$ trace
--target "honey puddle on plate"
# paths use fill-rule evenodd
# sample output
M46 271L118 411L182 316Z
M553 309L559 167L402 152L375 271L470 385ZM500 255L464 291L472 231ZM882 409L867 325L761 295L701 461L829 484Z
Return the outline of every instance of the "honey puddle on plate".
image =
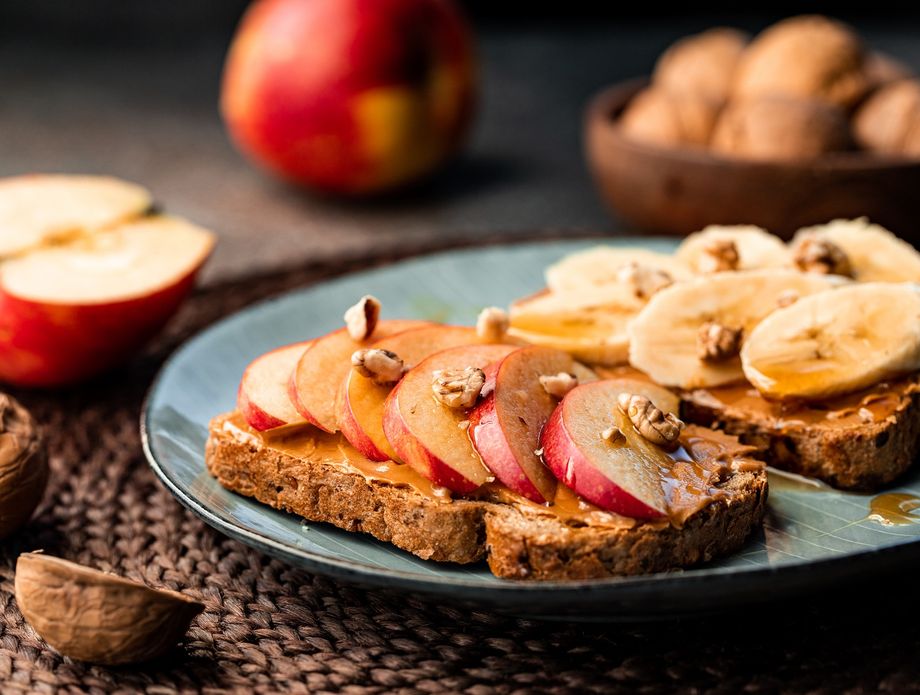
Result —
M920 497L904 493L884 493L873 498L870 502L870 507L868 519L886 526L920 523Z

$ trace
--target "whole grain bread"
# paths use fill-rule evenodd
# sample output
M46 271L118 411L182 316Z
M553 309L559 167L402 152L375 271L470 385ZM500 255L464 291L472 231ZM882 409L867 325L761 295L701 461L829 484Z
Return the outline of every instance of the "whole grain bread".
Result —
M571 520L547 513L545 508L500 491L486 492L482 499L435 499L410 487L370 477L342 462L335 462L287 453L251 434L226 425L231 415L217 416L211 423L205 458L210 471L224 487L274 507L347 530L366 533L425 559L461 563L485 560L498 577L547 580L582 579L656 572L688 566L737 550L764 517L767 495L767 476L761 469L733 472L721 484L733 494L708 505L688 519L679 530L666 522L640 522L604 513L597 518Z
M750 408L727 405L712 395L718 391L697 390L682 393L681 416L688 422L724 431L756 449L755 455L777 468L824 481L836 488L861 491L874 491L894 481L908 469L920 453L920 394L917 389L917 379L899 385L897 391L898 402L889 415L876 421L858 421L842 427L840 421L799 422L794 411L779 417ZM826 412L834 412L828 406L822 405Z

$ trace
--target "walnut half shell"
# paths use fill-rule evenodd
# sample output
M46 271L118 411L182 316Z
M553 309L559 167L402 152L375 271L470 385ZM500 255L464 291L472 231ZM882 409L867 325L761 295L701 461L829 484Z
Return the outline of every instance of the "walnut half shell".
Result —
M191 620L204 609L202 604L174 591L156 590L135 582L41 553L28 553L18 556L15 578L15 596L21 612L36 632L51 646L62 654L78 660L107 665L143 662L161 656L174 646L188 630Z
M37 425L27 410L11 397L0 393L0 539L7 537L28 521L43 496L48 481L48 468L46 455Z

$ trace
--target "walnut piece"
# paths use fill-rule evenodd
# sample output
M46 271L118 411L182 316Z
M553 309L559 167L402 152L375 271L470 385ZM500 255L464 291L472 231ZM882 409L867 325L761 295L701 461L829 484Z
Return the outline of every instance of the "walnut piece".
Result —
M576 375L564 372L560 372L554 375L539 375L539 381L544 390L551 396L558 399L562 399L566 394L578 385L578 379Z
M667 450L677 449L680 434L684 426L683 422L671 413L665 413L653 404L651 400L643 396L624 392L618 395L618 406L629 418L635 428L645 439Z
M849 277L853 277L853 270L847 255L838 245L827 239L816 235L811 235L803 238L796 246L794 254L794 262L799 269L805 272L840 275Z
M379 319L381 305L378 299L370 295L365 295L354 305L345 312L344 319L347 330L352 339L356 341L364 341L373 334Z
M0 393L0 539L8 537L29 520L44 494L49 473L44 445L37 425L28 411L10 396Z
M505 337L509 328L510 322L508 314L505 310L497 307L487 307L482 310L478 316L476 326L476 331L479 338L485 342L492 343L501 342Z
M739 269L740 257L736 244L731 239L719 239L715 238L709 240L702 248L702 254L697 263L697 267L700 272L706 274L725 271L733 271Z
M619 282L630 285L636 297L646 300L659 291L673 284L673 278L668 272L654 267L641 265L634 261L620 267L616 272L616 277Z
M713 321L708 321L700 326L697 338L697 353L700 360L712 362L723 361L739 354L741 345L742 329L732 328Z
M625 436L619 428L615 426L610 426L601 433L601 438L613 444L625 440Z
M475 367L468 367L464 369L451 369L437 370L433 372L432 389L436 399L442 404L451 408L469 408L476 404L485 383L485 376L483 370Z
M394 352L382 349L362 349L353 353L351 359L352 366L357 372L381 385L394 383L400 380L405 371L404 361Z
M799 291L792 289L786 289L777 296L776 303L779 308L783 308L793 305L800 297Z

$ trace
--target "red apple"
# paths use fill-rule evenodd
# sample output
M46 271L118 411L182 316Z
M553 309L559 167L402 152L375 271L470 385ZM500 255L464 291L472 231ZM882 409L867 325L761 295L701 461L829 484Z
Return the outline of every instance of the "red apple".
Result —
M408 372L390 394L385 405L383 425L388 440L402 460L431 482L461 494L471 493L490 479L490 474L473 447L467 432L461 425L468 418L466 410L447 407L436 400L432 394L433 373L437 370L472 367L484 368L518 348L506 345L487 345L481 344L448 349L430 356Z
M212 250L215 238L210 232L177 218L152 215L70 243L34 251L5 262L0 269L0 380L22 386L57 386L88 378L125 360L163 327L193 287L195 275Z
M150 193L141 186L109 177L56 174L34 174L0 179L0 258L39 247L48 242L58 243L86 234L109 228L136 217L149 209L152 204Z
M340 194L370 194L398 187L418 179L435 168L460 145L471 117L475 91L471 33L451 0L259 0L246 13L229 52L223 78L221 109L230 133L240 149L258 163L285 178L324 191Z
M484 391L488 394L470 413L470 433L474 446L485 464L499 480L512 490L537 503L550 502L554 497L556 480L541 460L538 450L541 430L559 402L545 391L539 380L540 375L553 375L563 372L574 373L577 365L569 354L552 348L528 347L516 351L489 367ZM588 372L578 365L580 373Z
M384 404L394 385L380 385L351 369L344 380L336 402L336 421L342 433L351 444L369 459L375 461L400 460L393 447L389 444L383 429ZM395 353L409 366L416 364L430 355L445 349L478 342L474 328L442 325L430 325L413 329L375 342L371 347L389 350Z
M329 433L338 432L335 403L338 391L345 377L351 369L351 356L357 350L368 347L374 341L423 325L425 322L410 320L386 320L378 323L370 340L355 341L344 328L333 332L315 340L303 353L290 374L289 387L289 397L296 410L310 423Z
M605 380L578 386L568 393L550 417L544 429L541 439L544 460L557 479L587 500L603 509L636 519L657 519L667 514L666 484L661 470L670 466L670 454L643 437L636 431L628 417L618 407L617 398L621 392L637 393L647 397L663 410L676 413L679 403L675 395L653 384L628 380ZM603 439L602 432L612 426L617 426L624 436L620 441L614 442Z
M238 390L237 406L249 425L257 430L262 431L286 425L303 424L307 422L294 407L289 396L290 375L306 348L310 345L310 340L275 349L255 359L244 371Z

